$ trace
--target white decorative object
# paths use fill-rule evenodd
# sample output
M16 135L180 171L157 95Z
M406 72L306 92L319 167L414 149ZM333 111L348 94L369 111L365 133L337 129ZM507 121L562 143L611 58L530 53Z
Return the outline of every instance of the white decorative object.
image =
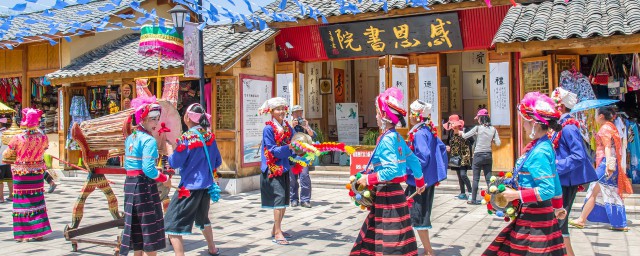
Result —
M439 84L438 73L438 69L435 65L430 67L418 67L418 73L419 99L433 105L431 117L432 116L433 123L437 126L439 125L439 116L440 110L439 103L438 88Z
M510 98L510 87L509 66L509 62L501 62L497 63L489 63L490 77L490 116L493 125L503 125L507 126L511 125L510 114L510 109L511 105Z

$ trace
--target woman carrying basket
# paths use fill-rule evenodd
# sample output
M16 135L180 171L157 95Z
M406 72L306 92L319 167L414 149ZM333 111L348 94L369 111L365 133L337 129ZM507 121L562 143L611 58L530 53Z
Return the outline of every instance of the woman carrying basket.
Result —
M414 203L410 208L410 212L413 228L416 230L425 250L425 255L435 255L430 243L428 230L432 228L430 218L433 205L436 184L441 181L447 178L447 168L448 158L445 144L437 137L437 130L430 118L431 114L432 105L419 100L415 100L410 106L410 123L413 127L408 134L408 139L407 143L415 155L419 158L424 180L427 185L425 191L420 195L413 197ZM415 179L410 170L407 170L407 186L405 194L410 197L417 189L415 185Z
M370 209L352 249L350 255L371 255L375 254L392 255L417 255L417 243L412 229L406 197L400 183L406 181L407 168L410 168L415 179L415 185L419 194L426 190L420 162L400 135L396 132L395 127L398 122L405 124L406 111L402 105L403 96L400 90L396 88L390 88L376 97L376 117L378 124L383 130L369 163L373 168L373 173L363 175L357 180L358 185L374 187L375 195L374 204Z
M183 120L189 129L175 142L170 142L175 151L170 157L168 161L171 167L175 169L179 168L181 179L179 186L179 190L175 192L170 202L165 219L165 228L176 256L185 255L184 251L182 235L191 235L194 222L202 232L207 243L209 255L219 255L219 250L214 243L211 225L209 218L209 209L211 200L210 189L216 189L219 196L219 188L214 180L216 170L222 163L220 153L213 133L209 131L211 117L198 102L187 107Z

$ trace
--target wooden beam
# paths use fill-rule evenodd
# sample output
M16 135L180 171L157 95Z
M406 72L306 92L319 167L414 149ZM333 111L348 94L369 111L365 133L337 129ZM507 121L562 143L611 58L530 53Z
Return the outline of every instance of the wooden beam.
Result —
M326 17L329 24L350 22L381 19L399 17L446 12L461 10L487 7L485 1L466 1L464 2L456 3L440 4L429 6L429 10L422 7L414 7L390 10L386 13L381 11L356 14L357 15L348 14ZM296 27L322 24L321 18L317 20L310 18L302 19L295 22L273 22L269 23L269 28L281 28ZM492 5L495 6L511 5L510 0L492 0ZM234 25L234 27L244 27L244 25ZM515 2L524 2L526 1L518 0Z
M76 77L58 78L54 78L50 79L51 83L57 85L65 84L70 83L82 83L87 82L102 81L106 82L106 80L121 79L123 80L123 82L127 79L134 79L138 77L150 77L157 76L158 72L157 70L149 70L145 71L139 71L125 72L111 73L95 75ZM179 68L162 69L159 75L166 75L175 74L183 72L183 67L177 67ZM221 68L217 64L216 66L206 65L205 68L205 77L207 73L212 76Z
M515 42L511 43L496 43L496 51L499 53L515 52L530 51L538 51L572 49L594 49L590 54L598 54L594 50L605 51L603 53L614 53L613 50L628 51L630 52L618 52L621 53L628 53L637 52L637 50L640 45L640 34L636 34L632 35L616 35L608 37L583 38L561 39L557 39L546 41ZM569 54L567 51L563 54ZM588 52L589 50L584 51Z

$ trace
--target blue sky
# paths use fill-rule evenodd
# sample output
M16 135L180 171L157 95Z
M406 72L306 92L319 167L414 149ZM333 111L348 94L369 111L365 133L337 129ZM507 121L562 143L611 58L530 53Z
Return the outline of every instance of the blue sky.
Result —
M229 0L203 0L204 4L202 5L208 6L207 2L213 3L217 8L221 10L222 9L217 7L224 7L235 13L250 14L247 6L243 0L232 0L235 4L235 6L230 3ZM54 5L56 0L38 0L37 3L27 3L27 11L35 11L42 10ZM8 9L19 3L25 3L25 0L0 0L0 14L7 14L7 12L12 12ZM281 0L249 0L252 4L254 11L259 10L259 6L264 6L272 2L277 1L279 2ZM65 0L67 3L72 4L76 2L75 0ZM228 19L224 21L228 21Z

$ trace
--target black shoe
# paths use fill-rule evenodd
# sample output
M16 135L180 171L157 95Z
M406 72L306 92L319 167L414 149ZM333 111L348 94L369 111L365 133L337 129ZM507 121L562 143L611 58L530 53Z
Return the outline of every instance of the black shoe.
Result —
M481 201L477 200L470 200L466 202L468 203L466 204L475 205L481 205Z
M57 186L58 185L54 183L53 185L50 185L49 190L46 192L50 193L53 193L55 190Z
M291 207L295 207L299 206L299 203L296 201L292 201L290 204Z
M311 208L311 206L310 202L303 202L302 201L301 206L307 208Z

